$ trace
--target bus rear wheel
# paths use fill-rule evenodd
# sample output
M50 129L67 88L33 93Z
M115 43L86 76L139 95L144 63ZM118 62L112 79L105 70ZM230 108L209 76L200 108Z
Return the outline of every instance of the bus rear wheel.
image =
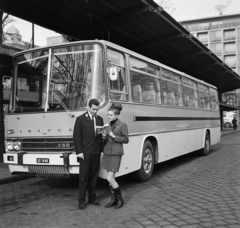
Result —
M150 179L151 178L154 166L154 152L153 147L150 141L148 140L146 140L143 147L142 156L141 167L135 174L135 178L139 181L146 181Z
M206 156L209 155L210 151L210 134L207 132L206 131L205 140L204 147L199 151L200 155Z

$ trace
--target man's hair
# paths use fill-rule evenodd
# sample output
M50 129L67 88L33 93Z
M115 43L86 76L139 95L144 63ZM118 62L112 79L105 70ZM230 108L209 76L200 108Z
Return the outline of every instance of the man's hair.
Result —
M92 99L88 102L90 103L88 104L91 109L92 105L94 105L99 106L100 104L100 102L96 99Z

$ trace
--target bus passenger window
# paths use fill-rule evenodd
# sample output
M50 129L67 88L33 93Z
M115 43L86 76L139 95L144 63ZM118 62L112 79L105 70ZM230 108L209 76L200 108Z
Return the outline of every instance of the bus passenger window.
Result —
M182 94L181 94L178 92L176 92L175 97L175 105L177 106L181 106L182 108L183 105Z
M218 109L218 95L216 90L212 88L210 88L210 106L211 110L217 111Z
M143 98L143 102L150 103L155 103L156 101L156 94L154 88L154 82L151 80L146 79L148 80L143 80L142 83L143 92L142 93Z
M127 99L126 85L126 81L124 69L120 67L116 67L117 69L117 73L116 80L111 80L110 76L110 98L113 100L122 100L126 101ZM111 67L112 66L109 66L108 70L108 74L109 72Z
M133 101L139 102L142 102L142 90L140 85L136 85L132 87L132 91L133 95L132 93Z
M128 100L128 96L126 84L126 78L125 71L124 58L123 54L109 48L107 51L107 56L109 63L108 68L107 66L107 71L110 83L110 91L109 95L111 100L120 100L124 101Z
M167 93L167 105L173 106L174 104L175 106L175 97L173 92L169 92L171 93Z
M183 77L183 85L184 101L184 105L185 107L194 108L198 108L198 99L197 90L197 86L196 82L190 79Z
M165 91L163 93L163 104L165 104L166 106L167 102L167 95Z
M187 107L189 106L189 96L186 94L184 94L184 106Z

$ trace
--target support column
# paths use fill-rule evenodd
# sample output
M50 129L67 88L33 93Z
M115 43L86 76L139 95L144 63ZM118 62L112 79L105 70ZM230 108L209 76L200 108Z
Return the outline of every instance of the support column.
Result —
M5 148L4 141L5 140L4 133L4 117L3 106L4 102L3 95L3 87L2 80L4 75L11 75L12 61L12 57L8 55L2 54L0 54L0 84L1 82L0 87L0 162L3 161L3 153L5 152Z

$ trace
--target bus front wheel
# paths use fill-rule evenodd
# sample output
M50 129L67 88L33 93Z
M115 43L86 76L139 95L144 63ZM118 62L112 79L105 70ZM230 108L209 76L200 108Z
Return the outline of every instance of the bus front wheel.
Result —
M210 151L210 134L207 132L206 131L205 140L204 146L199 152L201 153L199 154L205 156L209 155Z
M150 141L148 140L146 140L143 147L142 155L141 168L134 174L136 174L135 177L138 181L146 181L150 179L151 178L154 166L154 152L153 147Z

